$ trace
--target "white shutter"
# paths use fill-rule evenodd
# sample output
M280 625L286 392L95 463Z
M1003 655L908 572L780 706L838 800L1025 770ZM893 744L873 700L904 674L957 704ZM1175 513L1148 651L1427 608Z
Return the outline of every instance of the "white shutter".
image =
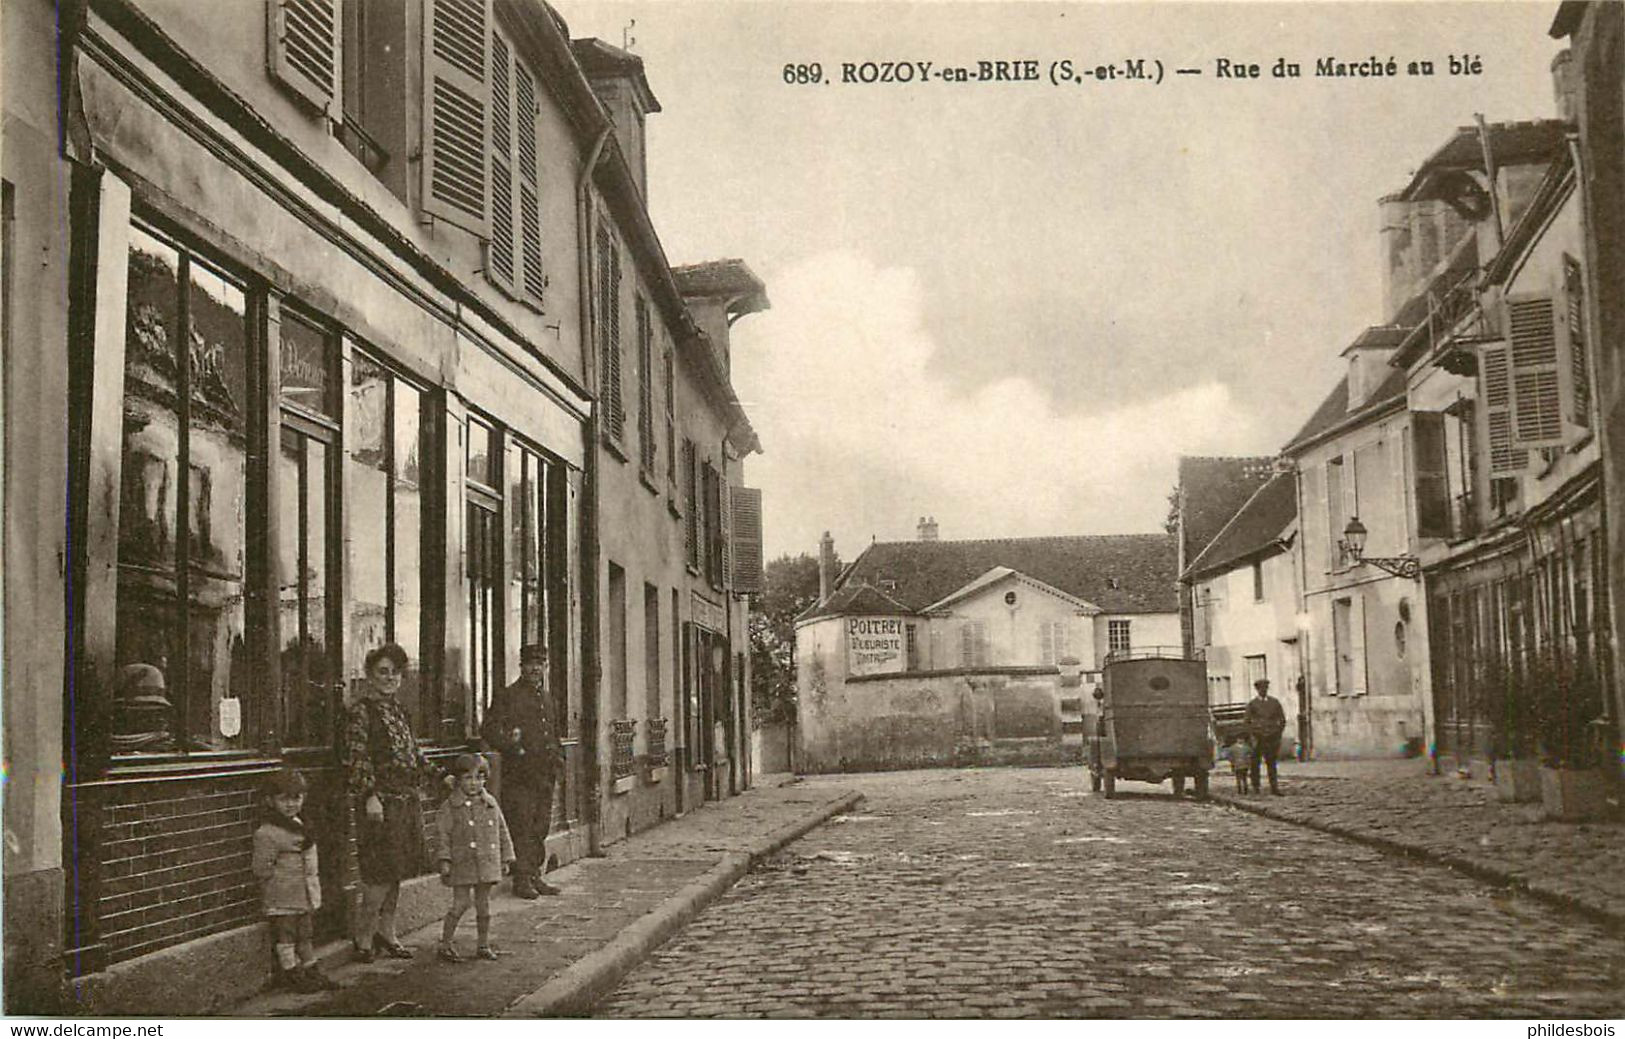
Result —
M1584 314L1584 281L1582 267L1571 257L1565 256L1563 261L1565 281L1566 325L1572 391L1571 396L1571 419L1575 424L1588 429L1591 425L1591 382Z
M424 62L423 75L424 90L423 211L483 237L489 237L487 142L490 134L489 47L491 21L489 0L425 0Z
M1511 409L1514 446L1526 448L1561 446L1564 441L1562 396L1561 344L1566 328L1557 321L1552 296L1543 294L1507 297L1511 368Z
M1039 626L1038 662L1047 666L1056 662L1054 639L1054 623L1047 621L1042 621Z
M1529 467L1528 451L1514 446L1511 408L1510 363L1508 343L1492 342L1479 347L1479 397L1474 417L1479 427L1479 442L1483 444L1488 457L1488 471L1492 478L1517 475Z
M341 61L340 0L267 0L267 64L271 77L320 111L331 111L339 94Z
M1366 606L1364 596L1357 593L1353 596L1350 620L1352 665L1350 669L1353 686L1352 693L1356 696L1365 695L1368 691L1368 675L1366 619Z

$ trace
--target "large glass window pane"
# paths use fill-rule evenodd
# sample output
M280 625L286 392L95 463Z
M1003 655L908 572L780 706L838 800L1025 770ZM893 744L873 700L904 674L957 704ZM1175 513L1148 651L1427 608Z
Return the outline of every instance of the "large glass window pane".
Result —
M399 695L420 736L435 734L440 731L440 711L422 682L422 627L423 579L421 557L423 499L422 462L422 393L401 380L392 380L393 481L391 488L391 553L390 620L391 638L406 651L411 662Z
M497 628L500 619L497 611L501 526L497 511L470 501L467 505L467 560L469 677L474 697L476 725L480 722L502 677L501 664L496 658L499 646Z
M285 745L326 745L332 739L334 670L326 630L326 616L332 590L328 562L330 452L324 442L284 429L280 465L281 494L278 560L284 736Z
M188 651L190 670L187 704L189 732L198 745L223 749L243 746L243 699L248 690L245 601L247 452L246 447L246 396L248 335L246 299L240 287L196 260L190 264L189 306L188 541L187 549Z
M490 428L471 416L468 420L467 471L468 478L488 487L495 487L491 450L492 432Z
M348 560L350 569L349 666L358 673L368 650L389 641L388 620L390 559L387 538L378 536L389 530L389 463L387 434L389 410L390 380L385 369L358 351L353 357L348 390L350 396L346 442L347 507L349 527L355 534Z

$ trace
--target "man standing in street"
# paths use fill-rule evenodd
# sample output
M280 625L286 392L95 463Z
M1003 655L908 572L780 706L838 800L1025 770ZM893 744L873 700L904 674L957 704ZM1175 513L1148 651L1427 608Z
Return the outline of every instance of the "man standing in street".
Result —
M1254 683L1257 696L1247 704L1245 722L1255 744L1255 752L1251 769L1252 790L1259 791L1260 759L1266 763L1272 795L1281 795L1277 772L1277 761L1281 737L1286 723L1284 709L1279 701L1269 695L1269 680L1260 678Z
M551 821L554 783L564 760L547 684L547 649L531 643L520 650L521 677L493 699L480 732L487 746L501 753L500 802L512 836L516 857L513 872L513 893L520 898L533 899L542 894L556 895L560 892L541 878L546 866L545 842Z

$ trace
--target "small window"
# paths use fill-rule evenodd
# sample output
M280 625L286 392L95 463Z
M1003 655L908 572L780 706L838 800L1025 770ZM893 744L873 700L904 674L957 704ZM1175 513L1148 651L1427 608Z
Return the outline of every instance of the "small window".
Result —
M1253 597L1255 602L1263 602L1266 598L1266 594L1262 560L1255 560L1252 565Z
M1115 620L1108 620L1108 651L1113 654L1126 654L1130 652L1132 644L1129 620Z

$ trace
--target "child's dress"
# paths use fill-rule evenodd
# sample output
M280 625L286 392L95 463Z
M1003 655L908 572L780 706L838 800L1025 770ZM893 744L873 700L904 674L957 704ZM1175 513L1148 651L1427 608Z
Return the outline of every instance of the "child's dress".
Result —
M452 886L460 886L500 882L504 864L513 860L515 849L497 798L484 790L471 797L455 788L438 809L436 831L436 863L451 863L451 872L443 881Z

